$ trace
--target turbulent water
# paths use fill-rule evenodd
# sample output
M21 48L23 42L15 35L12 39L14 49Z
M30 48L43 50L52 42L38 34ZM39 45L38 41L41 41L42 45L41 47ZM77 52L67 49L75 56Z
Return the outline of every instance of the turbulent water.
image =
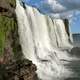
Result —
M22 50L25 58L26 58L33 61L34 65L35 63L37 67L37 71L38 77L42 80L60 80L60 79L62 80L62 78L70 76L70 74L73 74L66 68L65 68L60 60L64 60L64 59L68 60L71 59L68 55L67 51L66 50L66 49L71 48L72 48L72 45L70 43L69 37L65 29L65 26L63 20L58 19L53 20L47 16L45 16L39 13L37 10L26 5L24 9L20 4L18 0L17 1L16 12L17 16L19 32L21 47L22 45Z

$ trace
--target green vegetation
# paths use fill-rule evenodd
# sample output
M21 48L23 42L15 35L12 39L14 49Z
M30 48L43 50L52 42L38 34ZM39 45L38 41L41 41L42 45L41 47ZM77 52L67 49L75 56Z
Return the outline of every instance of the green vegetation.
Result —
M6 41L8 37L8 36L13 29L14 31L15 23L15 22L13 18L9 18L4 16L0 16L0 56L4 53L4 49Z
M16 23L14 19L15 18L9 18L4 16L0 16L0 56L2 56L4 52L5 45L8 37L11 31L14 30L14 29L16 25L15 26ZM15 7L16 3L15 5L16 1L15 3L16 0L4 0L11 5L11 6L15 8Z

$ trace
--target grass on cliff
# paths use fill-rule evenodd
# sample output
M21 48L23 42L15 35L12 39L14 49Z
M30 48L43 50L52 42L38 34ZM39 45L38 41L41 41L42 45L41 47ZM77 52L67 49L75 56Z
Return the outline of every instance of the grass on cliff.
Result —
M14 30L14 26L15 22L13 18L10 19L10 18L4 16L0 16L0 56L3 55L4 51L5 43L9 33L10 33L11 30Z

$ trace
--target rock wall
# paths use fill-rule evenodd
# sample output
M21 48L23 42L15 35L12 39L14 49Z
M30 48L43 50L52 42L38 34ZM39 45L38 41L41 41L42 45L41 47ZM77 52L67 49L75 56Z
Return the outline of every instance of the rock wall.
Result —
M10 80L37 80L35 79L39 80L37 78L36 72L35 74L36 68L36 66L30 61L26 59L23 59L22 51L19 41L18 29L16 17L15 12L15 4L16 6L15 0L0 0L0 80L7 80L5 79Z
M11 45L12 43L12 37L11 39L12 33L11 35L12 31L14 31L14 30L17 25L15 17L16 17L15 13L14 9L15 11L15 6L12 5L14 5L13 2L14 1L15 3L15 0L12 0L12 2L9 1L11 0L0 0L0 53L1 61L3 61L3 57L6 56L8 56L6 57L4 58L7 59L7 57L9 57L9 55L13 53L13 50ZM6 61L8 60L4 60Z

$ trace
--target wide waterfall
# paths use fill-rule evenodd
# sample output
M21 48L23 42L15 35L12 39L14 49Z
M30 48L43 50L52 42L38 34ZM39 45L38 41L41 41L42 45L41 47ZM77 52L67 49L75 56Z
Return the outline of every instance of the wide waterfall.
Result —
M21 6L19 1L17 0L16 3L17 4L16 7L16 11L19 29L20 43L22 47L22 52L23 50L24 57L30 60L32 60L33 63L36 64L37 68L37 72L38 76L41 80L59 80L63 78L65 73L66 74L68 74L64 77L67 77L71 75L72 74L69 70L65 68L60 60L66 60L64 59L68 60L72 58L69 57L69 55L66 50L66 49L70 48L69 49L73 47L70 43L69 37L66 31L65 25L63 20L57 19L52 19L47 16L43 15L40 13L34 8L30 7L26 5L25 4L25 8L22 7L24 6Z

